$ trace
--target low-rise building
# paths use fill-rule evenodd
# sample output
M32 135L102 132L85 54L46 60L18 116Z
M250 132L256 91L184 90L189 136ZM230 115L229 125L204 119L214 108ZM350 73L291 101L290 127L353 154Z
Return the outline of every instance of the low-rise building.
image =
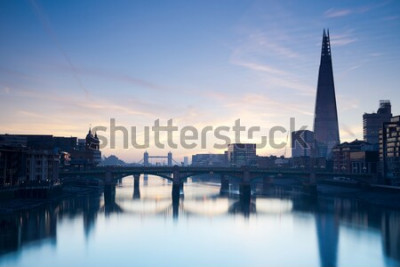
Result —
M226 154L213 154L207 153L209 154L198 154L192 155L192 166L226 166L227 164Z
M352 174L372 174L377 173L378 162L379 160L377 151L374 151L373 145L367 142L358 140L355 140L351 142L345 142L338 145L333 148L333 171L337 173Z
M233 144L229 144L228 146L227 157L228 163L229 165L234 167L251 166L257 166L256 145L257 144L241 143L237 143Z
M59 154L54 152L50 150L26 150L26 179L23 180L23 182L37 183L41 183L46 182L51 183L58 182L59 166L60 161Z
M32 149L22 146L16 146L2 145L0 148L0 187L15 186L30 183L44 183L52 184L59 181L59 163L60 161L59 154L51 150Z

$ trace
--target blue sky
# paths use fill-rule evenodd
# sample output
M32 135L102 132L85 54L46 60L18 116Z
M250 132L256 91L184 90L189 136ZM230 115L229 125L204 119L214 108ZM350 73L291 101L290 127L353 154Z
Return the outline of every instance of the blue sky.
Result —
M330 29L341 141L362 138L362 113L376 111L380 99L391 99L393 114L400 114L400 51L400 1L134 1L15 1L1 0L0 5L0 133L34 133L84 137L89 126L108 125L110 118L115 118L118 124L126 127L137 126L139 130L152 125L157 118L164 124L171 118L177 126L194 125L200 129L208 125L215 127L223 125L232 126L237 118L246 126L259 126L265 131L277 124L289 128L289 117L296 117L296 126L306 125L312 130L315 96L323 28ZM127 161L140 160L144 150L127 149L117 146L116 150L104 149L105 155L116 154ZM210 146L205 149L186 150L180 149L172 151L177 159L194 153L219 152ZM290 155L289 149L275 150L267 147L258 154ZM149 149L153 154L166 154L169 150L160 151ZM281 134L277 139L286 140L286 134Z

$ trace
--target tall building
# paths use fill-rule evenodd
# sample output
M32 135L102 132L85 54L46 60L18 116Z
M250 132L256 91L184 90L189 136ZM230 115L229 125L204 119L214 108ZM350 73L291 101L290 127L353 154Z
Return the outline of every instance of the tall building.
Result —
M384 123L379 135L379 155L381 166L381 174L385 179L385 183L389 184L393 184L397 185L400 184L400 116L396 116L391 118L390 122Z
M321 56L319 71L314 119L314 130L316 146L315 157L324 157L330 160L331 156L332 148L336 145L340 143L338 121L335 92L331 54L331 50L329 32L324 30L323 32Z
M389 122L392 116L391 109L391 104L389 100L381 100L379 108L376 113L364 113L363 118L363 132L364 140L369 143L373 145L375 150L378 150L379 146L379 131L382 127L384 122Z
M312 131L306 130L298 130L300 131L296 131L292 132L291 137L291 146L292 158L297 157L310 157L311 155L311 150L313 146L314 142L314 134Z
M228 147L227 156L228 164L231 166L236 167L249 166L253 166L257 165L256 146L256 144L234 143L236 144L229 144Z

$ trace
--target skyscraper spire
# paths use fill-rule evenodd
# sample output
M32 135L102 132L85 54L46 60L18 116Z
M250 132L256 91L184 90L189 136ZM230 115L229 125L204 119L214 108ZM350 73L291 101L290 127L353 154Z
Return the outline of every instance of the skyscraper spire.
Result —
M336 102L332 63L329 30L325 31L324 28L323 33L321 53L321 58L319 70L314 121L314 130L316 145L316 155L314 156L321 157L330 158L332 149L336 144L340 143L338 122Z

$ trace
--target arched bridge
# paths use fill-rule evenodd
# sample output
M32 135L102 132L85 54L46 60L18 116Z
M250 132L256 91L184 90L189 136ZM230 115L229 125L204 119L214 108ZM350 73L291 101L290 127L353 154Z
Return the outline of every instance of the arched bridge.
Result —
M155 175L169 180L173 182L173 193L179 193L183 186L184 181L187 177L204 174L212 174L219 175L221 179L221 191L229 189L229 177L232 177L240 182L240 194L250 194L250 183L255 180L259 179L263 179L264 183L269 183L269 180L273 177L277 178L282 177L299 178L309 185L315 185L319 179L323 179L332 178L336 176L341 176L341 174L326 172L317 172L301 170L279 169L271 169L245 166L241 167L191 166L176 166L141 166L125 167L121 166L99 167L90 170L68 171L64 171L60 172L60 178L66 179L80 177L102 179L105 184L113 184L118 179L128 176L133 175L135 187L139 185L139 178L141 174ZM345 174L346 177L364 184L371 184L372 175L365 174Z

